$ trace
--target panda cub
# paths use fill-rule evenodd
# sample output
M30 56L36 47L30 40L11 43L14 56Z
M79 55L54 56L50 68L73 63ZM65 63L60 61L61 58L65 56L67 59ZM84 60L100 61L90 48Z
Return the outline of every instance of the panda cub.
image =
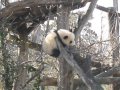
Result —
M52 31L49 33L48 34L45 38L42 45L43 49L43 50L45 53L50 55L51 56L55 57L59 57L60 53L60 49L59 51L56 41L55 37L56 39L57 37L60 42L64 47L67 46L71 46L75 44L75 37L74 33L64 29L61 29L57 31Z

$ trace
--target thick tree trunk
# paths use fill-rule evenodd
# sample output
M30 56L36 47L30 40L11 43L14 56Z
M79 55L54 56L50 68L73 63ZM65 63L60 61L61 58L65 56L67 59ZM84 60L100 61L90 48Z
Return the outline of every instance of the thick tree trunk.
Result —
M27 70L22 63L28 60L27 48L26 39L27 41L27 36L23 36L25 35L21 36L20 35L21 41L20 48L20 52L17 65L18 65L17 70L17 76L14 87L14 90L23 90L22 88L25 83L27 79ZM27 90L27 89L23 89L25 90Z
M4 72L2 76L3 76L4 84L4 90L12 90L13 86L14 76L14 66L13 62L10 58L10 56L7 49L6 40L5 41L6 37L6 33L0 33L1 39L1 43L2 57L1 56L2 60L2 64L4 69ZM1 88L0 90L2 90Z
M71 68L67 63L65 60L60 58L59 60L60 62L60 69L59 67L60 71L59 69L60 74L60 78L58 84L58 90L73 90L71 89L72 87L71 83L73 75L72 72ZM66 29L70 28L68 27L69 25L68 26L69 23L69 11L70 11L69 7L60 6L62 7L60 8L59 8L58 12L59 14L57 22L57 28L59 29L63 28Z
M114 44L112 43L113 44L113 63L114 63L114 66L119 66L120 65L120 61L119 61L119 21L116 13L115 14L109 14L109 17L112 17L110 21L111 22L111 26L114 26L109 29L112 29L113 30L112 35L114 39L113 39ZM115 11L118 11L118 0L113 0L113 8ZM119 83L118 84L115 83L115 84L113 84L113 90L119 90L120 89L120 84ZM120 77L120 73L112 75L115 77ZM113 20L114 22L112 22ZM115 24L113 25L113 23ZM113 29L112 28L113 28Z

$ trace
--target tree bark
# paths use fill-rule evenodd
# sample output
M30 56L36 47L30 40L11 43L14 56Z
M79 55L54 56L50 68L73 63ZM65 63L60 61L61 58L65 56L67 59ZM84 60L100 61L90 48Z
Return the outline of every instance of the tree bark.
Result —
M22 35L21 37L20 35L21 42L20 46L21 44L20 48L20 52L17 64L18 65L17 70L17 76L14 87L14 90L23 90L23 85L25 85L27 78L27 70L22 63L28 60L28 56L27 52L28 48L26 43L27 37L28 36ZM28 90L26 89L24 88L24 90Z
M114 66L119 66L120 65L119 56L119 21L117 13L118 9L118 0L113 0L113 11L115 11L115 13L113 14L109 13L110 25L110 29L111 37L113 41L112 45L113 53L112 51L113 55L113 62ZM118 84L114 83L113 86L113 90L119 90L120 86L119 82ZM117 73L112 76L116 77L120 77L120 73Z
M60 67L59 68L60 78L58 84L58 90L73 90L71 89L72 87L71 83L73 75L71 68L65 60L61 58L59 58L59 63ZM62 28L67 29L69 28L69 14L70 8L69 7L61 6L62 7L58 9L59 16L58 17L57 24L57 28L60 29Z

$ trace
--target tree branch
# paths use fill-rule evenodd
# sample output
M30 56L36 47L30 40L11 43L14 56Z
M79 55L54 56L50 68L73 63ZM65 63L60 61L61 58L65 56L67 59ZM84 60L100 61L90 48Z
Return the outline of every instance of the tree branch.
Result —
M43 64L42 66L40 66L33 76L23 85L22 89L24 89L27 85L28 84L33 80L35 79L33 78L36 78L39 74L40 76L41 71L42 72L44 68Z
M110 8L102 7L104 6L97 5L96 8L105 12L110 12Z
M101 77L99 78L95 78L95 80L99 83L104 84L108 84L119 83L120 81L120 77ZM40 85L45 86L57 86L57 78L49 77L43 77L45 78L41 79L41 81ZM74 85L72 86L77 86L83 84L82 80L76 79L74 79L73 83L74 81Z
M79 76L79 78L80 76L82 80L85 84L90 90L103 90L103 89L93 78L87 77L87 76L83 71L81 68L81 67L78 66L78 65L73 58L73 56L68 54L65 50L61 44L62 43L58 43L60 42L56 39L57 44L61 53L61 57L62 55L63 57L72 68L76 71Z
M118 66L119 67L114 67L109 70L105 72L103 72L95 76L96 77L105 77L112 76L112 75L117 73L120 72L120 67Z
M112 8L108 8L98 5L97 4L96 8L105 12L109 12L107 13L111 12L109 13L114 13L116 12L110 9ZM117 13L119 16L120 18L120 13L117 12Z
M6 7L1 10L0 13L0 19L4 17L4 18L9 16L13 14L15 12L19 11L23 9L28 9L25 7L38 6L42 6L40 7L44 6L48 6L55 7L55 6L63 4L63 5L68 6L72 6L73 9L76 9L73 7L80 6L78 7L83 6L85 5L81 5L84 3L81 3L81 0L73 0L75 1L71 0L71 2L62 1L52 0L22 0L24 1L19 1L11 3Z
M98 0L92 0L88 10L87 11L87 12L80 21L78 20L79 21L78 24L78 30L75 31L76 39L77 40L80 34L80 33L87 22L93 12L94 9Z

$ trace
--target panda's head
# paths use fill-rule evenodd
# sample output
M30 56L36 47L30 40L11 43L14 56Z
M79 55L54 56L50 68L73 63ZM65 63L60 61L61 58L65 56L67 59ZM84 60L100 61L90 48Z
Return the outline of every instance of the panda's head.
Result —
M74 33L64 29L61 29L56 32L59 34L60 38L65 45L67 46L71 46L75 45L75 37Z

